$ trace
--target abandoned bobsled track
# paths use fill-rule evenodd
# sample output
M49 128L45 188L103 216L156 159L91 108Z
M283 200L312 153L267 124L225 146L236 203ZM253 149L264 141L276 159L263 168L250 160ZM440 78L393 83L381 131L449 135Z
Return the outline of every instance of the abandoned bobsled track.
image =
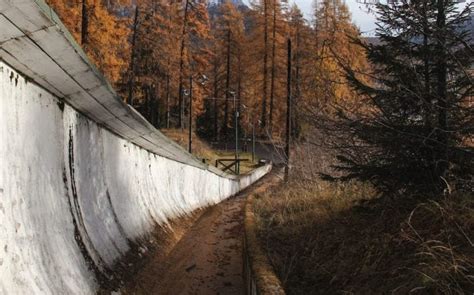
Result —
M236 196L228 199L217 205L202 211L190 228L180 235L180 239L165 256L159 251L151 254L140 267L137 273L128 280L127 286L120 291L125 294L187 294L212 295L216 294L237 295L246 293L246 282L244 282L244 251L243 247L244 225L244 207L248 195L262 193L281 178L277 173L271 173L262 181L245 190ZM156 239L160 240L160 235L156 235Z
M97 292L101 284L116 284L120 279L118 268L127 256L148 251L145 242L156 227L167 227L170 221L188 214L197 209L217 204L248 186L270 171L271 165L263 166L242 177L231 176L204 164L164 136L132 109L121 101L104 78L93 66L51 9L41 0L0 0L0 124L0 293L45 294L89 294Z

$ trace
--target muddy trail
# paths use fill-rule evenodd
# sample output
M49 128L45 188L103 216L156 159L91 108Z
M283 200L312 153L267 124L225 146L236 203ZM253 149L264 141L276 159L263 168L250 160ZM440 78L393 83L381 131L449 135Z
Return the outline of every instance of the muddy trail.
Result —
M250 194L265 190L279 179L275 171L238 195L205 210L182 236L165 258L161 253L151 254L140 270L121 292L125 294L164 294L168 295L183 294L223 294L228 295L245 293L245 289L243 277L243 250L242 241L244 230L243 226L245 199Z

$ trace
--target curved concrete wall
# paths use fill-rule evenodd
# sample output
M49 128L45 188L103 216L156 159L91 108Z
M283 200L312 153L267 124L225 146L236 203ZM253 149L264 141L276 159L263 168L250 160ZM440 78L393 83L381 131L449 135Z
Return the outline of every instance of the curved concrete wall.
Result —
M259 168L253 173L237 179L220 176L208 170L184 164L152 153L108 131L67 105L63 104L51 94L27 80L5 64L0 62L0 244L0 293L64 293L89 294L95 291L100 280L109 280L113 274L112 268L130 249L130 243L139 243L157 225L166 225L169 220L203 207L215 204L244 188L268 172L269 166Z
M146 251L142 243L157 225L166 226L169 220L203 207L218 203L259 179L272 168L266 166L240 178L226 174L204 164L164 136L118 98L106 81L88 61L55 15L42 0L0 0L0 294L89 294L97 291L99 284L116 280L114 268L131 248Z

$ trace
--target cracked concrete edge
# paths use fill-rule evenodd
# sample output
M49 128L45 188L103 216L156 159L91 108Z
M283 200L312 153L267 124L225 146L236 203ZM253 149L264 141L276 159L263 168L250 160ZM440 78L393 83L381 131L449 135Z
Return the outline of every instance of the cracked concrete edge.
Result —
M255 195L250 195L247 199L245 206L244 219L244 267L245 277L244 277L247 288L246 293L249 295L286 294L280 280L275 273L273 268L266 254L261 245L257 232L257 228L255 214L253 208Z

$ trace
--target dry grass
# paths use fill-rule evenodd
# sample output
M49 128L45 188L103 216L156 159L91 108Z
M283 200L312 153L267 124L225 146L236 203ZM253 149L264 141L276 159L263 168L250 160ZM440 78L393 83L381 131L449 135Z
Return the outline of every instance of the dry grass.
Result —
M206 159L207 164L214 165L216 160L222 158L234 158L234 152L218 151L213 149L205 142L193 133L193 138L192 151L194 155L201 159ZM173 140L186 149L188 148L188 135L187 131L182 132L180 129L163 129L159 130L168 137ZM240 153L240 159L250 159L246 162L241 162L241 173L246 173L256 168L255 163L251 163L251 153ZM258 159L255 160L258 162Z
M289 294L473 294L474 287L474 199L472 194L459 194L423 202L418 198L391 199L378 197L376 191L369 186L361 183L331 184L312 182L294 182L286 187L278 187L259 197L255 202L254 208L259 228L260 237L270 259Z
M459 194L435 201L419 204L410 214L402 226L401 237L408 242L417 245L416 256L422 261L414 271L418 272L427 291L438 291L445 294L460 294L465 293L474 294L474 199L472 194Z

